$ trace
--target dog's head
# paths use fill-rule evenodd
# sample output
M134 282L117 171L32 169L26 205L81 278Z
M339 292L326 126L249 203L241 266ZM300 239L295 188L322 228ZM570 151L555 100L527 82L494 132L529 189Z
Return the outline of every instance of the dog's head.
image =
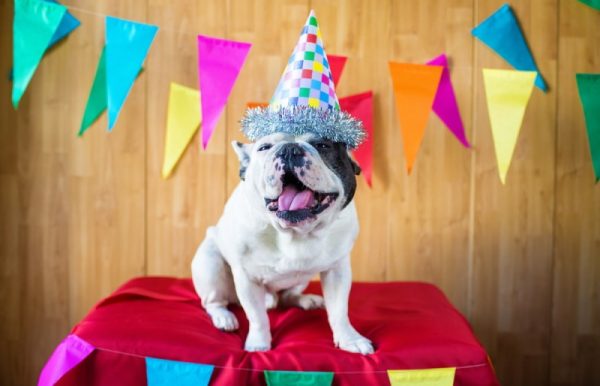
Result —
M282 133L276 133L263 137L251 144L233 142L233 146L240 160L240 176L251 192L260 198L261 205L275 227L279 229L293 229L301 233L307 233L333 221L338 213L350 203L356 190L356 177L360 172L360 168L350 157L345 144L324 139L312 134L306 134L298 136Z

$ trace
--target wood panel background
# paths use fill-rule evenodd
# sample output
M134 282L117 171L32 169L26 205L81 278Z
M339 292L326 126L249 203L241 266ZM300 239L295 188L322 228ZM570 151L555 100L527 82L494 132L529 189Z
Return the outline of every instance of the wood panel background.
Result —
M237 183L237 162L228 142L242 138L237 124L247 101L269 100L310 8L316 9L328 53L350 57L338 89L339 97L372 89L375 94L375 170L372 190L360 179L357 201L362 231L352 256L355 280L422 280L436 283L467 317L489 352L503 385L543 385L566 386L600 384L600 188L595 184L574 73L600 71L600 13L573 0L515 0L511 1L542 73L551 87L546 95L535 89L527 112L505 187L499 182L481 75L481 68L509 68L499 57L469 35L470 29L504 3L499 0L347 0L219 1L177 0L64 0L84 25L45 57L17 112L10 107L10 83L0 75L0 385L32 385L52 349L89 308L127 279L140 275L189 276L189 262L207 226L217 220L227 197ZM201 151L196 138L171 179L165 181L160 178L169 82L197 87L195 35L199 33L248 41L254 44L207 152ZM413 174L407 177L387 66L388 60L422 63L443 52L450 56L451 74L472 150L464 149L432 114ZM142 73L131 92L114 132L106 134L104 117L81 139L76 135L105 34L102 13L152 23L161 27ZM0 74L6 74L12 63L12 1L0 1Z

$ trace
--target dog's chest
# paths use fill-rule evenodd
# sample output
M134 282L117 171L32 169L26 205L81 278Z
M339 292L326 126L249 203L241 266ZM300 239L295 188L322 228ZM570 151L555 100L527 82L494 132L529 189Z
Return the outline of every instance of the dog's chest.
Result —
M242 263L245 270L249 276L275 290L279 290L292 287L305 282L318 273L328 269L338 258L334 252L330 241L324 238L310 237L299 241L279 234L266 234L256 239L256 243L248 247L247 254Z

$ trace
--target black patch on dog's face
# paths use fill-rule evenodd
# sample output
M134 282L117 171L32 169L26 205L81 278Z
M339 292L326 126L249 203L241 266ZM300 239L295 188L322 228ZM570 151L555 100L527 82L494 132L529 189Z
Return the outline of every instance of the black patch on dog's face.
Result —
M343 207L344 208L351 202L356 190L356 175L360 174L360 169L349 156L347 150L346 145L340 142L335 142L323 139L315 139L309 142L318 152L320 156L325 163L340 179L344 188L345 200Z

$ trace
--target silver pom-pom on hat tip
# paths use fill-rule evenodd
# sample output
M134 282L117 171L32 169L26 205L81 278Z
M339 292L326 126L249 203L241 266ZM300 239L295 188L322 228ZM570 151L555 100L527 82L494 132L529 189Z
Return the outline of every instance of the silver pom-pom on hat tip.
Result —
M269 107L260 107L248 109L241 121L241 130L249 140L253 141L268 135L281 132L297 136L310 133L331 141L344 143L349 147L355 149L365 140L366 134L361 121L356 119L346 112L336 109L322 110L307 106L282 106L277 108Z

